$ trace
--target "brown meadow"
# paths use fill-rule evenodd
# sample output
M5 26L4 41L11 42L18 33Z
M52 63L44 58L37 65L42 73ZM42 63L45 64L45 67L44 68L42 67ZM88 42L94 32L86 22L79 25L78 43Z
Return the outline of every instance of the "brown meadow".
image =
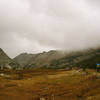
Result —
M0 100L40 100L40 98L44 98L46 100L100 100L100 82L99 73L95 73L97 72L94 70L87 70L87 74L85 75L81 74L84 72L79 72L76 70L72 70L68 71L64 70L43 70L37 69L39 70L32 70L14 71L1 71L0 73L4 73L4 75L2 76L0 76Z

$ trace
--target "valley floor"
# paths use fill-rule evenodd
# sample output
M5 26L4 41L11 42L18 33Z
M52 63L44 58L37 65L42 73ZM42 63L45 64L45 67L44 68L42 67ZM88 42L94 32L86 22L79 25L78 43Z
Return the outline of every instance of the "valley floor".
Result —
M69 71L63 70L54 70L56 71L50 70L37 70L39 71L33 70L29 70L31 71L0 71L1 74L0 79L0 100L100 100L100 77L99 73L95 73L97 72L93 70L87 70L87 73L85 73L81 71L73 70Z

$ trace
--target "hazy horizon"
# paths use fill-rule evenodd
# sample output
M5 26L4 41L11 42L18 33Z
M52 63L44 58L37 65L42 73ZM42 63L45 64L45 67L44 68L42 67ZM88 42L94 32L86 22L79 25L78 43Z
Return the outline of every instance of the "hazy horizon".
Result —
M100 45L100 0L8 0L0 0L0 48L2 48L10 57L14 57L19 54L25 52L32 53L36 53L44 51L55 50L64 50L68 51L73 50L87 49L88 48L99 47Z

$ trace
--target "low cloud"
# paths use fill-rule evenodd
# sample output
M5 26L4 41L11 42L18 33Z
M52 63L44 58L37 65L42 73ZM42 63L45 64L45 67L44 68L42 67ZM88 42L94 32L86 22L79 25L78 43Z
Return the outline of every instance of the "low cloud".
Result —
M4 49L7 53L9 56L13 57L22 52L27 52L34 53L43 51L47 51L53 49L72 50L76 50L94 47L100 46L100 38L99 40L100 34L100 1L98 0L9 0L11 1L5 0L0 0L0 47Z

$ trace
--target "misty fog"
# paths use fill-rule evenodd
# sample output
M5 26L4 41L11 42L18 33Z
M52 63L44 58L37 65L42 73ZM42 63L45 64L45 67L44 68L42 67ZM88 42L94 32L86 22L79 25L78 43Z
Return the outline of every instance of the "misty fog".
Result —
M70 51L71 50L78 50L82 49L95 47L100 46L100 0L0 0L0 48L4 49L10 57L14 57L18 54L24 52L35 53L43 51L46 51L54 49Z

